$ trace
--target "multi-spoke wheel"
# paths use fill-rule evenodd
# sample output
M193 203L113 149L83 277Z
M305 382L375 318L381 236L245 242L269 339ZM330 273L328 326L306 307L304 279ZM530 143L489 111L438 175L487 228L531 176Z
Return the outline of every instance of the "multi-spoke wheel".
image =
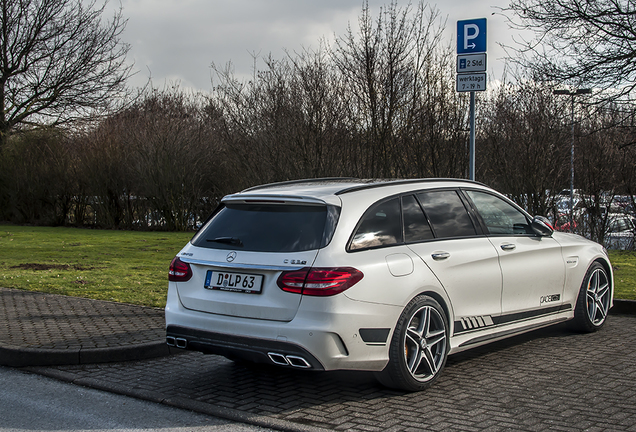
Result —
M593 263L589 269L583 281L578 297L575 312L575 318L573 322L575 329L586 332L592 332L598 330L604 325L610 306L612 293L609 278L606 271L603 266L598 263Z
M377 375L380 382L387 386L410 391L422 390L430 386L439 376L445 364L448 351L448 326L446 317L442 308L434 299L426 296L419 296L412 300L405 309L399 319L392 338L389 354L389 362L385 370Z

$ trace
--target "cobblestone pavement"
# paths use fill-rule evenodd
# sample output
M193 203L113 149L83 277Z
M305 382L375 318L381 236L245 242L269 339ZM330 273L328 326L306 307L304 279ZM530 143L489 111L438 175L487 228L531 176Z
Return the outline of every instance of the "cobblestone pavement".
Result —
M4 288L0 288L0 365L16 366L60 364L74 364L129 360L167 355L169 350L165 343L165 322L163 309L137 306L112 302Z
M534 431L552 430L567 431L636 431L636 315L611 315L602 331L591 334L572 333L563 325L552 327L451 356L439 381L427 391L411 394L388 390L378 385L369 373L313 372L237 364L220 357L189 353L141 361L72 366L32 367L28 370L73 382L246 422L287 430L416 431L501 431L505 430Z

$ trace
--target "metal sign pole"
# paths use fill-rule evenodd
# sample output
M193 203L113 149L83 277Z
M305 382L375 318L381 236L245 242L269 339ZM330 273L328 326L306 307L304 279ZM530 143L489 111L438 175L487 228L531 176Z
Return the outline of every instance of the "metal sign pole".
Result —
M469 162L470 166L469 171L469 179L473 181L475 180L475 92L471 90L470 95L470 145L469 152L470 150Z
M570 215L570 232L574 232L574 93L571 96L571 134L572 138L571 147L571 167L570 190L570 201L569 205Z

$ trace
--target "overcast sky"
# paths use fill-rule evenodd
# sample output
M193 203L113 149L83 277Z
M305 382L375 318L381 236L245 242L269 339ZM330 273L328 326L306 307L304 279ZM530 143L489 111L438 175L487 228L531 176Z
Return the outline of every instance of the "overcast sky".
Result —
M229 62L233 63L236 77L243 78L251 76L254 64L253 53L263 58L271 53L274 58L283 58L285 49L292 52L308 48L317 48L321 37L332 41L335 36L344 36L350 22L354 30L363 5L363 0L120 0L124 17L129 20L122 40L132 46L127 59L134 63L137 73L129 83L133 86L143 86L151 76L154 87L160 88L177 83L182 87L208 91L212 88L210 64L224 65ZM488 65L489 79L500 79L503 72L504 51L498 46L498 42L511 43L512 34L496 7L506 6L509 0L445 0L436 6L442 18L447 18L446 41L455 40L456 22L463 19L488 18ZM374 18L378 16L379 8L391 1L368 0ZM409 3L404 0L398 0L398 6L403 7ZM111 0L109 6L119 6L118 0ZM259 61L256 68L263 69L263 62Z

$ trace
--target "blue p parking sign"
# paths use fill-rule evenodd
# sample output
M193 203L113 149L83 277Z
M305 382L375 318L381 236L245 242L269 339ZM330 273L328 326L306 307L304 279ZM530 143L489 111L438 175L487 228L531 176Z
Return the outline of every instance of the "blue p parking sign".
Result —
M487 40L486 38L487 22L486 18L457 21L457 54L467 54L485 52L487 51Z

